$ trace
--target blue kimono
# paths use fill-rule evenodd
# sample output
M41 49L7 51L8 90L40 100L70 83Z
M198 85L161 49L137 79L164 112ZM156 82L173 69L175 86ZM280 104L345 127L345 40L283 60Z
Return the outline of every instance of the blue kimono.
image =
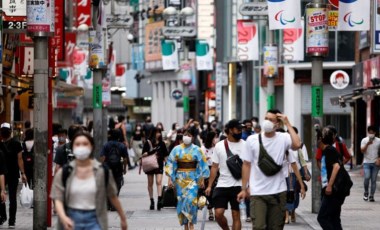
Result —
M168 158L165 168L165 172L171 179L176 188L178 201L177 204L177 213L181 226L189 223L196 224L197 222L198 200L197 196L198 192L198 188L202 180L209 177L210 173L205 154L201 150L199 147L193 144L185 149L184 143L175 147L171 152ZM180 162L192 163L196 163L196 168L179 168L178 166Z

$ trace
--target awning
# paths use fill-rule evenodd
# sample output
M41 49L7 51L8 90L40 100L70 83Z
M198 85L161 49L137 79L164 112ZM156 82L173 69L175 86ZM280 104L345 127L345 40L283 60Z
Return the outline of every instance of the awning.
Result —
M64 96L83 96L84 94L84 89L81 87L75 85L67 84L66 82L60 81L56 81L56 83L54 87L53 87L56 91L64 94Z
M359 99L366 101L372 100L375 96L380 96L380 86L374 86L376 87L366 88L368 89L360 88L354 89L353 93L337 96L339 97L334 97L330 98L330 101L333 106L337 106L346 107L346 103L349 103L354 102Z

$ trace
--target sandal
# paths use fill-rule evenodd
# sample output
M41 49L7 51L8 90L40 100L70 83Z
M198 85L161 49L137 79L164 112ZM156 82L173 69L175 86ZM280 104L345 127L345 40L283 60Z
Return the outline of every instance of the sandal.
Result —
M212 215L210 215L209 218L210 221L214 221L214 216Z

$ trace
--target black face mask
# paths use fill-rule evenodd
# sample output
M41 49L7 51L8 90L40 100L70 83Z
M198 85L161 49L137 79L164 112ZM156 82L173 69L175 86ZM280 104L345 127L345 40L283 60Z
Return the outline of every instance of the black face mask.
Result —
M242 133L237 133L239 134L233 133L232 135L235 140L239 141L241 138L242 137Z

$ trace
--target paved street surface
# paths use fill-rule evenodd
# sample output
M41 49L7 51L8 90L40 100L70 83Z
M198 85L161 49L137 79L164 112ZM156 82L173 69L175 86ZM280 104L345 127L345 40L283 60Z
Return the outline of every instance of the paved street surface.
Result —
M127 215L129 229L148 230L159 230L180 229L174 208L165 208L160 211L148 211L149 201L147 190L146 175L138 175L138 169L134 169L125 176L125 184L122 189L120 198ZM380 192L375 193L375 203L364 202L362 198L363 192L363 180L360 174L361 169L358 168L350 171L354 184L351 194L346 200L343 206L342 217L343 229L364 229L368 230L373 229L379 229L380 197ZM286 225L285 229L321 229L316 219L317 215L311 212L311 191L307 191L307 198L301 202L300 206L297 210L297 222ZM17 216L16 229L25 230L32 229L32 209L25 209L19 206ZM114 212L109 212L109 229L119 229L118 215ZM206 221L205 229L220 229L215 221ZM200 229L202 216L200 211L198 214L198 223L195 228ZM251 229L250 223L243 222L243 229ZM230 212L226 212L230 226L232 222ZM5 229L9 227L6 222L0 229ZM164 185L168 179L164 178ZM311 182L307 184L311 189ZM53 222L57 221L55 216Z

